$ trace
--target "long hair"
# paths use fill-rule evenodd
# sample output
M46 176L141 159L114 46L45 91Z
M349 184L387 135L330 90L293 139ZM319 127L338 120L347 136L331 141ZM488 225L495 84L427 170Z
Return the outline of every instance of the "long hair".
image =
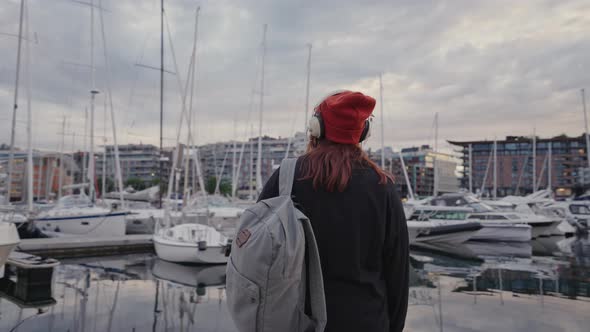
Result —
M302 157L302 180L312 179L314 189L321 187L328 192L332 192L336 191L342 192L345 190L352 175L353 166L371 168L379 175L379 184L386 184L388 180L393 182L393 176L380 168L376 163L369 159L368 155L364 152L358 144L342 144L323 139L321 140L311 137L308 144L307 151Z

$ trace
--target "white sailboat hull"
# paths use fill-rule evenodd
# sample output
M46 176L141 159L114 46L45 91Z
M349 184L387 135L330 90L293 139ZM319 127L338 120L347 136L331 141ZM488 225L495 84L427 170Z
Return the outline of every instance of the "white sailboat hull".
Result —
M0 223L0 277L3 277L4 271L4 265L11 253L20 241L15 225L11 223Z
M172 227L159 230L153 237L155 250L158 257L169 262L184 263L207 264L226 264L229 258L225 256L228 239L212 227L199 224L182 224Z
M155 218L126 218L126 234L153 234L155 227L156 222Z
M163 210L159 209L145 209L141 210L133 210L125 217L126 223L126 234L154 234L155 227L156 223L162 220L163 216Z
M121 236L125 235L126 224L125 221L126 212L109 212L105 213L86 215L66 216L42 218L35 220L36 226L42 231L57 233L61 233L69 235L80 235L96 237Z
M154 238L154 246L158 258L171 262L182 263L207 264L226 264L229 258L225 256L225 247L220 246L210 247L208 246L205 250L200 250L198 244L172 242L155 235Z
M532 236L532 227L528 225L522 224L494 223L490 223L482 222L483 228L474 234L471 240L480 241L489 241L512 242L526 242L531 240Z

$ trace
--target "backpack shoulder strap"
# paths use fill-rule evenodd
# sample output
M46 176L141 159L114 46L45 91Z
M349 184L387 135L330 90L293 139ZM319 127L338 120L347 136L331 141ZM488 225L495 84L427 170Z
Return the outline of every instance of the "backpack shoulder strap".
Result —
M311 224L308 218L301 219L305 235L306 248L308 259L306 262L309 275L306 281L310 291L310 300L312 317L316 324L315 332L319 332L323 331L327 321L327 317L324 287L319 252L317 244ZM296 168L297 158L282 159L279 174L279 195L284 196L291 196L295 173ZM306 296L305 291L302 295ZM301 289L304 291L305 287Z
M309 288L311 311L312 318L316 324L316 332L323 332L327 321L327 315L325 297L324 286L319 252L312 227L309 219L303 219L302 222L306 238L306 248L308 255L307 267L308 275L307 284Z
M279 195L284 196L291 196L291 194L294 178L297 158L285 158L281 163L279 174Z

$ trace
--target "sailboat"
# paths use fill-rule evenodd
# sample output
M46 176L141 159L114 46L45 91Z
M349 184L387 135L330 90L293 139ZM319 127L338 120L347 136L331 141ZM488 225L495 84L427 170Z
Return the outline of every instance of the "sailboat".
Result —
M177 148L173 157L170 177L168 183L168 189L163 221L165 226L161 227L157 222L153 238L156 254L161 259L172 262L212 264L227 263L227 251L231 241L216 229L208 224L192 223L186 223L172 226L171 197L174 185L180 174L179 167L182 163L183 152L179 143L182 120L186 110L186 96L190 80L191 94L192 96L194 85L194 74L196 58L196 49L199 8L197 8L196 15L193 48L186 85L183 90L181 80L177 76L182 94L182 112L177 134ZM161 22L161 57L161 63L163 71L163 46L164 10L162 1ZM188 154L193 156L195 166L199 173L197 151L195 149L193 154ZM187 120L189 131L187 144L193 143L190 129L191 123ZM192 97L188 118L191 119L192 105ZM186 216L183 212L180 222L186 221ZM163 97L162 92L160 96L161 102L160 104L163 108ZM200 188L204 190L202 183ZM173 61L176 67L176 60ZM197 213L197 222L199 216Z
M91 45L90 56L91 62L90 66L91 72L90 109L90 147L87 177L88 184L79 184L80 193L61 197L54 208L40 213L35 220L36 225L46 234L53 236L72 235L79 235L96 237L113 236L125 236L125 219L126 211L118 211L96 205L94 154L94 120L95 98L99 92L95 87L94 44L94 1L89 2L90 12L90 37ZM103 47L106 47L102 11L100 14L102 31ZM89 196L84 193L84 187L88 188ZM105 51L105 63L108 61ZM118 180L120 184L120 171ZM103 9L99 6L99 10Z
M26 51L27 59L26 67L27 81L26 79L27 87L27 135L27 177L28 181L27 186L27 202L28 212L32 213L33 205L32 190L33 186L32 179L33 179L32 172L32 126L30 86L30 47L27 43ZM0 219L0 278L4 276L4 266L10 254L19 243L20 239L14 222L5 222ZM17 107L21 56L21 51L23 36L23 20L25 12L25 0L21 0L20 7L18 43L15 90L14 97L15 98L12 128L11 153L11 160L13 147L15 127L14 119ZM28 38L28 19L27 19L26 34ZM8 201L10 200L10 189L7 193ZM12 181L10 173L8 182ZM12 160L10 162L10 170L12 167ZM7 185L10 188L10 184Z

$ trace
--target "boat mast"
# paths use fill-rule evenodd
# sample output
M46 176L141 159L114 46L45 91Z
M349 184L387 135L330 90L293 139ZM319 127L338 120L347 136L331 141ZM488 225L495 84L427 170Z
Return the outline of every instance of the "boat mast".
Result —
M62 139L60 147L60 157L58 179L58 198L59 200L62 196L63 178L63 174L64 152L65 138L66 118L64 114L62 125Z
M177 182L181 171L178 167L182 162L178 157L180 152L175 150L181 149L180 140L183 122L186 117L187 128L193 125L188 121L187 108L187 102L186 100L189 93L189 89L191 89L190 97L193 98L193 86L190 85L191 82L193 66L195 66L195 57L191 54L189 65L187 71L187 78L183 86L182 80L176 59L173 41L168 23L166 19L166 25L168 38L170 45L170 53L175 72L168 72L175 75L179 89L181 100L181 114L179 118L175 143L175 149L172 155L172 168L171 166L167 186L167 200L171 199L171 194L175 192L174 187L178 188ZM186 143L195 146L192 133L191 136L191 141ZM190 103L192 104L192 98ZM169 205L166 206L168 209Z
M159 207L162 208L162 200L163 178L163 116L164 84L164 0L161 0L161 18L160 51L160 117L160 140L159 144L160 154L159 167L158 171L159 175Z
M111 84L111 71L110 62L108 56L108 52L104 24L104 20L102 8L102 0L99 0L100 9L99 14L101 30L101 34L103 45L103 53L106 69L107 95L109 104L111 123L111 127L113 134L113 144L115 159L115 176L117 181L120 201L123 208L125 205L123 193L123 185L118 146L116 121L113 104Z
M27 42L25 50L26 57L25 70L26 80L27 114L27 210L28 208L29 218L33 212L33 171L34 173L33 162L32 137L32 121L31 98L31 74L30 67L31 63L30 48L30 43ZM26 12L26 19L25 34L28 41L29 38L29 21L28 4L25 8Z
M585 130L586 148L586 152L588 164L589 169L590 167L590 139L589 134L586 108L585 95L585 89L581 89L582 102L583 108L584 118Z
M412 188L406 168L402 153L401 150L399 154L400 162L401 166L406 183L408 190L409 199L412 200L414 200L414 194Z
M84 134L83 141L82 162L82 177L81 182L84 184L87 178L87 166L88 162L87 158L88 156L86 152L87 150L88 122L88 110L87 106L84 110L85 114L84 123ZM84 190L86 189L81 189Z
M7 190L6 197L7 203L10 202L12 187L13 170L14 154L15 134L16 122L16 115L18 107L18 93L20 77L20 64L21 60L22 38L23 19L24 11L24 1L26 0L21 0L20 6L19 25L17 53L16 71L15 82L14 97L12 119L10 145L8 168Z
M480 195L483 195L487 182L490 165L491 165L493 157L493 154L490 154L488 160L486 168L482 182L482 186L481 188Z
M96 95L99 93L96 89L95 82L94 48L94 0L90 0L90 9L91 13L90 22L91 27L90 31L91 37L90 53L91 87L90 95L91 97L90 106L90 144L88 162L88 170L89 192L90 199L94 203L96 199L95 186L95 168L94 145L94 124L95 102Z
M438 112L436 112L435 115L435 125L434 132L435 136L434 143L433 166L433 196L437 197L439 188L438 183L438 177L439 177L437 164L438 142Z
M264 101L264 86L265 66L266 44L266 40L267 24L264 24L263 29L263 35L261 49L262 47L262 62L261 71L260 92L259 115L259 126L258 149L257 161L256 174L256 189L259 194L262 190L262 174L261 170L262 164L262 133Z
M537 129L535 126L533 129L533 192L537 192Z
M236 138L237 140L237 124L235 114L234 117L233 135L232 154L233 152L232 161L232 182L231 191L232 189L231 196L234 200L235 198L236 189L235 187L237 184L236 180L237 178L237 170L236 157L237 157L236 153L237 145Z
M217 173L216 176L216 184L214 192L215 195L220 195L220 184L222 177L224 173L226 162L228 157L229 151L225 146L225 144L224 143L224 148L225 152L224 157L222 161L221 167Z
M472 193L473 193L473 161L472 162L473 153L472 144L469 144L468 149L468 159L469 157L468 164L469 184L469 192Z
M105 96L103 108L104 113L103 114L103 148L102 169L101 198L103 199L105 198L106 190L106 163L107 145L106 147L107 140L106 136L107 116L107 101L106 96Z
M304 129L305 139L306 141L308 136L307 133L308 122L309 106L309 97L310 83L311 63L311 59L312 45L313 44L309 43L307 44L308 48L307 73L306 84L306 89L305 106Z
M307 142L307 134L308 118L309 96L310 79L311 61L311 51L312 45L308 42L308 54L306 76L306 91L304 115L304 121L305 121L303 129L304 141ZM293 140L295 132L291 134L294 134L289 136L285 153L285 159L289 157L289 153L291 152L292 138Z
M515 195L519 195L519 190L525 170L528 164L529 156L527 156L529 155L525 156L522 166L517 183L515 190Z
M385 170L385 160L384 141L384 124L385 118L384 120L383 101L383 89L382 78L382 74L379 75L380 95L380 101L381 123L381 168Z
M254 143L252 139L250 139L250 144L249 142L250 149L250 153L249 174L249 199L251 202L254 198L253 191L253 180L254 182L253 175L253 168L254 164L253 159L253 155L254 151L253 146ZM250 137L254 136L253 135L254 130L253 128L253 124L251 123L250 133Z
M538 180L536 184L536 186L537 190L540 186L542 182L542 180L544 176L546 167L548 162L549 154L547 153L544 158L539 176Z
M552 141L549 141L548 144L548 170L547 177L548 175L547 182L547 189L550 191L552 191Z
M193 113L193 100L194 86L196 63L196 52L198 29L198 20L200 9L200 7L197 7L195 19L195 23L193 43L192 54L192 69L187 80L190 80L190 87L191 91L189 104L187 124L188 124L187 137L187 143L188 149L185 164L184 184L183 191L183 204L185 207L188 202L187 200L189 188L188 183L190 163L191 149L192 148L191 143L193 139L192 135ZM196 159L194 162L198 162Z
M37 167L38 171L37 170L38 177L38 181L37 190L33 191L37 194L35 196L39 202L40 199L41 200L43 190L42 186L43 176L44 175L42 171L43 167L43 161L44 155L41 153L39 153L38 163Z
M495 137L493 145L493 157L494 155L493 164L493 200L497 199L497 141Z

